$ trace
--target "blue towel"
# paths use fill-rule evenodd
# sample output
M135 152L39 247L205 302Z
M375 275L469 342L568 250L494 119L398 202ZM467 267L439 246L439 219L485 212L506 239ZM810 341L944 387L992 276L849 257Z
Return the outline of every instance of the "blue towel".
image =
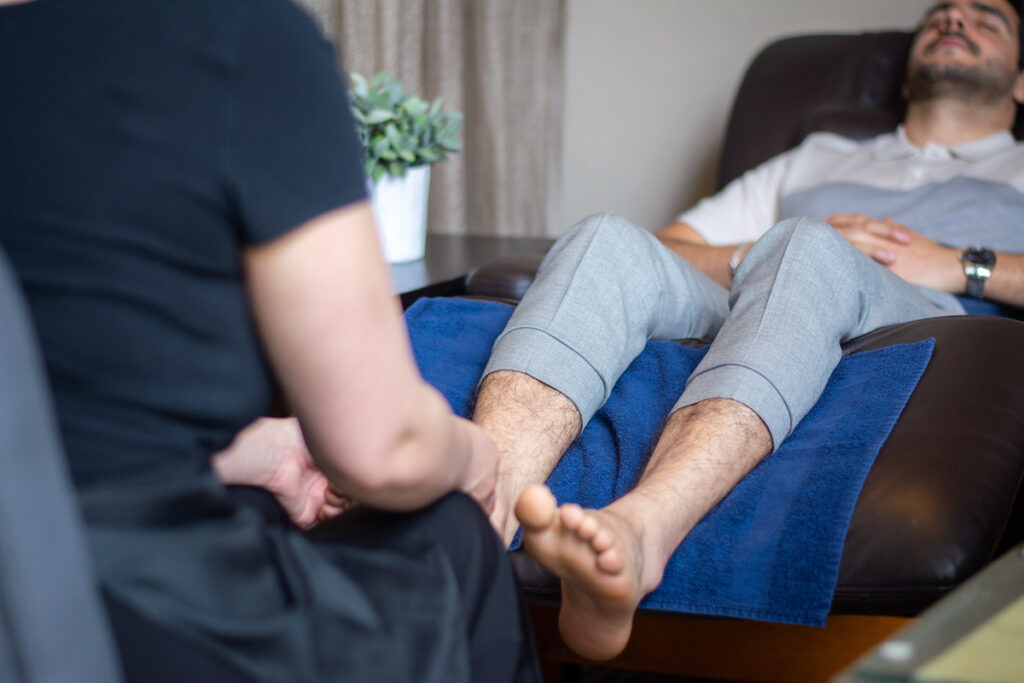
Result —
M817 405L779 449L765 459L693 529L669 561L661 586L643 600L643 608L821 626L825 623L834 590L842 547L854 505L868 471L929 361L934 340L857 353L841 360ZM670 342L653 340L625 372L606 403L552 473L548 484L560 502L573 501L587 507L601 507L630 489L641 472L661 424L705 351ZM405 313L415 355L424 378L442 391L457 414L466 415L495 337L501 332L513 308L503 303L457 299L421 299Z

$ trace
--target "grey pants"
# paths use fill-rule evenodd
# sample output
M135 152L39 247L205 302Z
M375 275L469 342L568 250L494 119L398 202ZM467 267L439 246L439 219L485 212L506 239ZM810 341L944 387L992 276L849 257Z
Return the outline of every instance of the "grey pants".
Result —
M731 398L751 408L769 426L776 449L813 406L841 357L840 343L889 324L955 313L938 308L917 289L861 253L827 224L809 219L787 219L770 230L751 249L738 268L731 291L727 291L659 242L652 234L613 214L592 216L576 225L551 248L534 281L496 342L483 376L498 370L516 370L530 375L566 395L579 410L584 426L609 397L614 384L650 339L715 338L706 356L697 367L673 410L711 398Z

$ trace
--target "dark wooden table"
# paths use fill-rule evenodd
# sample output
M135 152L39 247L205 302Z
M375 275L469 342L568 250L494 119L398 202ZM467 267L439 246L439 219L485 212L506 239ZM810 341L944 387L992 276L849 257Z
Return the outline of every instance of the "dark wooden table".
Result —
M554 241L548 238L501 237L475 235L447 235L427 234L425 259L408 263L392 264L390 268L395 290L402 298L403 305L407 306L421 296L451 296L463 293L465 277L474 268L506 255L527 252L545 252Z

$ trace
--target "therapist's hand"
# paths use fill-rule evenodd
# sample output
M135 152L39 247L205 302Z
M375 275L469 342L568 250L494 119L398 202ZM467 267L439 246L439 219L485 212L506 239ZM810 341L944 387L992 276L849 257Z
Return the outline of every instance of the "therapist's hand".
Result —
M350 499L330 486L325 476L315 463L306 446L298 421L293 418L261 418L241 431L228 449L213 456L213 468L224 483L260 487L272 492L297 527L307 528L332 517L353 505Z

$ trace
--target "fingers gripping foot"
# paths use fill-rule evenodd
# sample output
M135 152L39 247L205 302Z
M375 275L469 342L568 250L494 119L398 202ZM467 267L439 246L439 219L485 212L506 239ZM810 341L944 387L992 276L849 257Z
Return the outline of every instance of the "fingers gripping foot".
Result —
M628 640L636 607L643 595L640 589L640 564L639 541L622 519L607 511L585 510L574 503L558 507L552 494L543 486L536 485L527 488L516 503L515 513L523 527L523 542L528 552L562 580L562 606L560 616L560 629L566 644L583 656L594 659L607 659L621 652Z

